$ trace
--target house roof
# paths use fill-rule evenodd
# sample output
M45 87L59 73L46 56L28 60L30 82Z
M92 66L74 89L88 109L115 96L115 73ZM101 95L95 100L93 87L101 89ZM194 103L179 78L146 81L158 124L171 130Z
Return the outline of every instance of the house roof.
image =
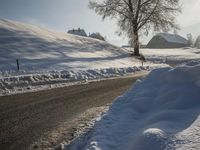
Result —
M173 43L188 44L188 41L184 38L180 36L175 34L164 33L160 33L155 36L159 36L163 38L167 41Z

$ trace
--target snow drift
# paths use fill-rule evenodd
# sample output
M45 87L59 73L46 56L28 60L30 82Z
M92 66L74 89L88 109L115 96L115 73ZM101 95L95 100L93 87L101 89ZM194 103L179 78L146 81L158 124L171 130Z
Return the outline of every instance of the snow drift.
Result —
M151 72L146 78L141 81L139 81L127 92L116 100L107 113L103 115L101 119L97 122L93 129L85 135L74 141L70 148L72 150L76 149L93 150L176 150L198 150L200 147L200 95L200 62L193 62L177 67L175 69L167 67L168 68L157 69Z
M54 71L44 72L40 72L32 74L28 74L28 72L22 73L22 75L14 73L15 74L13 77L12 72L8 73L4 73L3 76L9 76L7 77L0 78L0 96L13 94L20 93L35 91L40 90L45 90L58 87L68 86L76 84L85 83L88 81L96 81L108 78L121 76L128 75L138 72L145 71L147 71L154 68L146 67L129 67L127 68L118 68L96 69L82 70L76 71L70 70Z

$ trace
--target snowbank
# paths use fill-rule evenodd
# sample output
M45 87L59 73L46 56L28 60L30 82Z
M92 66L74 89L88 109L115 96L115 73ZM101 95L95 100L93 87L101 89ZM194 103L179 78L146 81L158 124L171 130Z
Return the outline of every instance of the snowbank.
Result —
M122 96L118 98L110 108L108 112L104 114L100 120L96 122L96 124L90 132L74 141L70 147L71 150L83 149L84 150L176 150L198 150L200 146L200 94L200 62L192 62L178 67L174 69L169 67L155 70L150 73L143 81L139 81L127 92Z
M2 95L6 95L18 93L23 93L29 91L35 91L52 88L58 87L67 86L80 83L84 83L87 81L95 80L99 80L108 78L122 76L142 71L148 71L153 68L148 66L144 67L139 67L118 68L96 69L82 70L76 71L72 71L74 70L68 71L69 70L61 71L51 71L44 73L46 72L40 72L32 74L28 74L28 72L22 72L21 75L16 75L15 72L10 72L6 74L5 73L2 75L7 77L0 77L0 96Z

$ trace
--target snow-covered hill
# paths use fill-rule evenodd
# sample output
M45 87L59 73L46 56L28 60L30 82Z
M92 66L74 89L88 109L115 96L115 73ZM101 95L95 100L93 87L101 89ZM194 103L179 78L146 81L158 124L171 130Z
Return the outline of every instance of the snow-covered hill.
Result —
M74 70L98 68L123 67L133 66L133 62L134 62L131 58L127 58L127 54L118 47L112 45L106 42L101 41L90 38L77 36L64 33L59 33L42 27L38 27L22 23L6 20L1 19L0 22L0 71L4 70L16 70L16 59L19 59L20 63L21 70L33 70L37 71L42 70L64 70L69 69Z
M38 27L13 21L0 19L0 95L11 94L17 92L23 92L29 90L36 89L36 90L44 88L53 87L52 84L80 81L101 79L133 73L137 71L146 70L157 67L164 66L146 62L142 68L141 66L141 62L129 56L129 54L120 48L103 41L90 38L73 35L65 33L59 33L42 27ZM17 70L16 59L19 59L20 69L19 73Z
M200 146L200 75L200 62L191 62L184 65L174 68L169 67L155 70L150 73L144 80L140 81L129 91L122 96L118 98L110 108L107 113L103 115L101 119L97 122L93 129L85 135L75 140L71 147L68 149L73 150L81 149L84 150L157 150L199 150Z

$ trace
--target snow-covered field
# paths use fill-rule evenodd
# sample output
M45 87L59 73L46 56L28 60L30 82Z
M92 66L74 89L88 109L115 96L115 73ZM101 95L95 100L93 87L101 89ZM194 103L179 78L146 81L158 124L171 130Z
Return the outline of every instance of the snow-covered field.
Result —
M147 62L141 68L141 62L134 58L130 57L128 53L120 48L103 41L90 38L77 36L64 33L59 33L42 27L38 27L13 21L0 19L0 95L4 95L9 94L28 91L51 88L58 86L66 86L66 83L72 82L78 82L88 80L95 80L103 78L107 78L116 76L120 76L136 72L137 71L149 70L155 68L166 66L163 64L155 64ZM16 59L19 59L20 71L17 71ZM60 83L61 85L54 85Z
M200 146L200 100L200 62L191 62L175 68L168 67L154 70L144 79L138 82L127 92L116 100L110 108L102 117L98 119L94 127L86 134L75 140L72 144L69 149L74 150L80 149L85 150L199 150Z
M179 64L193 60L200 60L200 49L192 48L178 48L174 49L141 49L141 53L145 56L147 60L155 62L156 61L167 63L174 65Z
M165 49L150 49L146 48L140 49L141 54L143 54L145 56L146 60L156 63L167 63L171 65L177 65L194 60L200 60L200 49L188 47L186 47L184 48ZM133 49L131 48L124 48L125 51L129 52L129 53L133 51Z
M117 68L139 66L142 64L133 58L129 57L127 53L120 48L103 41L98 40L90 38L77 36L64 33L60 33L44 28L7 20L0 20L0 71L12 71L17 69L16 64L16 59L19 59L20 69L27 71L42 71L65 70L85 70L92 69L113 68Z

